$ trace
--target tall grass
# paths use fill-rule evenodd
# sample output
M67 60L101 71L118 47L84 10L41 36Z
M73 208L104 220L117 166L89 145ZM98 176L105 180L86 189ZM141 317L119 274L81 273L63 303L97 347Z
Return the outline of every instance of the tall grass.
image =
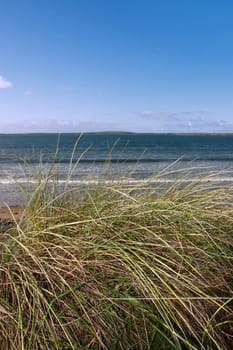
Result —
M106 184L102 182L72 196L68 184L61 193L53 168L45 174L40 170L37 186L29 191L24 190L26 205L23 218L0 237L0 349L18 350L89 349L210 349L232 349L233 311L232 294L233 284L233 210L231 206L233 191L231 187L211 187L209 183L200 179L181 185L181 181L176 181L162 190L155 181L131 186L120 181Z

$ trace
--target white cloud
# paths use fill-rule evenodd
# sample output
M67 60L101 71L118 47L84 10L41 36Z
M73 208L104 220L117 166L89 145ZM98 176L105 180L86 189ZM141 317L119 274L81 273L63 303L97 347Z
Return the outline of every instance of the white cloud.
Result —
M4 89L12 87L12 83L11 82L6 80L3 76L0 76L0 89Z

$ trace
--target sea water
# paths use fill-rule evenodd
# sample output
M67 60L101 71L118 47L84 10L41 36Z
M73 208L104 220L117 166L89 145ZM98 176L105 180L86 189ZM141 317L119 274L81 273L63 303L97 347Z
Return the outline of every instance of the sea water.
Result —
M38 171L48 171L52 163L59 183L65 183L68 177L71 185L75 187L88 183L96 183L100 178L106 181L115 181L120 180L135 183L149 179L153 181L169 182L180 176L184 181L215 171L214 181L230 184L233 180L232 172L233 166L233 134L170 134L114 133L108 133L62 134L0 134L0 205L8 204L13 205L21 204L22 198L19 189L20 184L36 182ZM158 173L162 175L158 178Z

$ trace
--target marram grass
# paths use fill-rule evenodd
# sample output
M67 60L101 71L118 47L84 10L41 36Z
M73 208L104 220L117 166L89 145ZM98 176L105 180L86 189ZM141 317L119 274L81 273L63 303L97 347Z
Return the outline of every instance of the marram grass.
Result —
M74 196L68 190L68 185L63 193L57 191L57 183L51 172L45 176L41 174L34 192L24 192L27 201L24 216L19 223L1 235L0 248L0 349L8 350L128 349L154 349L158 350L187 349L232 350L233 310L233 210L231 206L233 191L231 187L211 188L208 182L199 180L180 186L179 180L165 189L158 189L155 181L152 185L142 184L127 187L123 182L108 184L101 183Z

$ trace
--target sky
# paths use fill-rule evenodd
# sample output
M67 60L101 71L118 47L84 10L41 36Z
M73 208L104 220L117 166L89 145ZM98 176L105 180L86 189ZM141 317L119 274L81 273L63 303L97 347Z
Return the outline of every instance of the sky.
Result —
M0 0L0 133L19 132L76 132L114 130L140 132L233 132L233 0L38 0Z

